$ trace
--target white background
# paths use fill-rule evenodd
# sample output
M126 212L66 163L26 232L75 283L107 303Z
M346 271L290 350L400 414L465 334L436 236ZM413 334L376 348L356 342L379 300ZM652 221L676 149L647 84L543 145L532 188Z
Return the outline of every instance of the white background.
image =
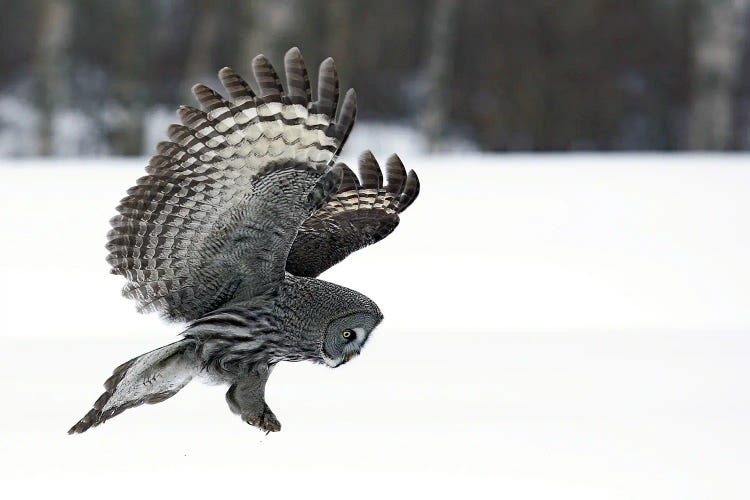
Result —
M92 406L112 368L131 357L174 340L181 328L141 314L119 292L123 279L107 274L105 235L117 201L141 173L145 160L2 161L0 168L0 484L5 498L96 498L211 497L400 498L409 493L424 497L624 499L749 498L750 438L750 158L742 156L569 156L507 156L403 157L405 163L419 172L423 191L391 237L354 255L323 277L361 291L378 302L386 318L359 359L337 370L306 364L280 364L269 381L266 398L283 425L282 432L266 436L230 413L224 401L224 388L192 384L166 403L132 410L78 437L64 432Z

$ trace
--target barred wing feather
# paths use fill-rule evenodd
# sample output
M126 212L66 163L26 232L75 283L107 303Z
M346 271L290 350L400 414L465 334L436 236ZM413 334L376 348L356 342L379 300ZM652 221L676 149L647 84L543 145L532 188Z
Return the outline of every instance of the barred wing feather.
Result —
M400 159L395 154L387 160L385 186L381 169L371 152L365 151L359 159L360 180L348 167L342 164L343 178L338 191L322 208L314 213L300 228L289 254L286 267L287 271L298 276L314 277L342 260L355 251L377 242L389 235L400 222L399 216L419 195L419 181L414 171L407 173Z
M342 168L330 169L354 124L357 102L353 90L348 91L338 112L338 78L331 58L321 63L317 99L312 101L307 71L299 51L294 47L285 55L286 92L270 62L263 55L254 58L253 69L259 90L257 95L247 82L227 67L218 74L229 95L229 100L204 85L197 85L192 89L203 109L180 107L178 114L183 124L169 127L169 142L160 143L146 170L148 174L137 181L117 208L119 214L113 218L107 245L112 272L128 278L123 294L137 300L140 311L158 310L172 320L193 320L238 296L254 296L272 291L283 277L286 258L300 224L314 211L324 204L331 191L335 193L342 176Z

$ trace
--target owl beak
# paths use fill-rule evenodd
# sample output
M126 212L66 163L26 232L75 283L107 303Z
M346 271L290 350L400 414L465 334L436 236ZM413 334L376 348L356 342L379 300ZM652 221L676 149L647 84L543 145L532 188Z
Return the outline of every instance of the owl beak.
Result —
M348 354L345 359L345 362L348 362L359 354L358 352L352 352Z

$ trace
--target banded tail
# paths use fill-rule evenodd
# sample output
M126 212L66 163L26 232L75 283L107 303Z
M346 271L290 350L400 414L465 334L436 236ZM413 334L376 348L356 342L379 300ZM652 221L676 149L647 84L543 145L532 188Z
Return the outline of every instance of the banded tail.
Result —
M112 375L104 383L105 391L97 400L90 411L69 430L68 434L81 433L104 422L128 409L144 404L153 404L161 402L173 396L189 383L199 368L193 357L194 341L187 338L141 355L117 367Z

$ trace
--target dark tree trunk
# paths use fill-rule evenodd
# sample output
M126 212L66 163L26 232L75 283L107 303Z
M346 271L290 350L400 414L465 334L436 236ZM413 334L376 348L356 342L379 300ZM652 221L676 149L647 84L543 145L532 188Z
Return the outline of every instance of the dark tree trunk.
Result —
M146 104L147 84L144 80L147 54L145 39L144 12L142 3L123 0L119 0L112 6L119 24L119 29L115 31L115 76L112 89L114 98L119 109L117 120L112 131L111 146L115 154L124 155L139 155L143 153L144 114Z
M722 150L730 148L733 142L734 96L741 65L741 54L748 0L701 0L698 6L699 10L694 17L693 32L693 65L691 106L688 131L688 148L695 150Z
M70 45L72 32L72 6L69 0L51 0L42 4L40 8L40 29L37 44L34 64L35 68L35 75L38 85L38 95L36 101L38 108L38 143L37 154L47 156L54 154L54 136L55 116L58 109L66 104L69 90L69 69L68 50Z
M433 12L427 69L426 74L426 98L421 117L421 125L431 151L438 151L442 149L442 142L444 138L449 117L449 95L448 88L451 83L451 73L454 69L452 63L452 45L455 41L456 21L458 6L457 0L437 0Z

